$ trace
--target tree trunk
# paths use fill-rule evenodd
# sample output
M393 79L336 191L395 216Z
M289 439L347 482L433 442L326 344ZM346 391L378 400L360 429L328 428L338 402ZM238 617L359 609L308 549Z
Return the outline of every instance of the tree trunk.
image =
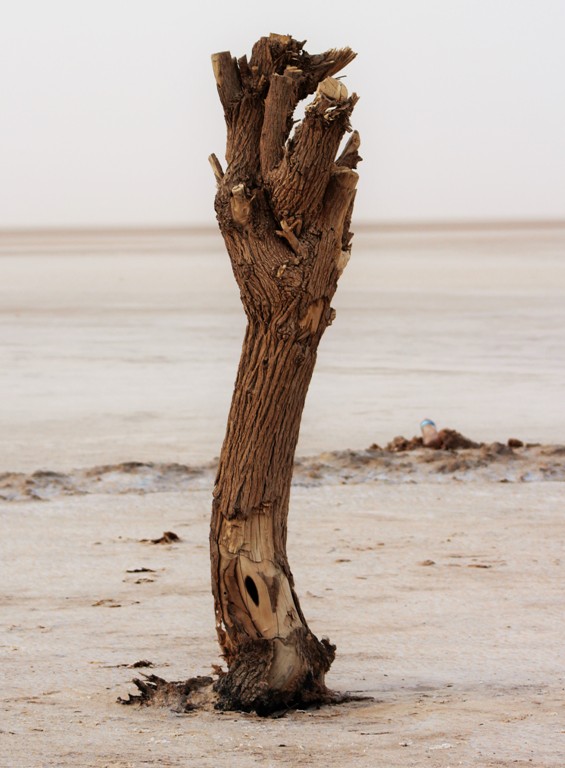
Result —
M271 35L256 42L250 59L235 59L227 52L213 55L213 68L227 124L226 173L214 155L210 159L218 185L215 208L248 321L214 492L210 539L212 579L218 637L228 669L214 685L221 708L267 711L328 700L324 677L334 658L335 648L326 640L319 641L309 629L297 599L286 553L287 517L294 456L304 404L322 334L335 315L330 303L350 251L350 221L356 187L359 138L355 131L338 159L337 153L357 97L349 95L341 82L331 77L355 57L350 49L334 50L315 56L307 54L300 43L287 36ZM299 101L315 91L315 98L291 136L294 110Z

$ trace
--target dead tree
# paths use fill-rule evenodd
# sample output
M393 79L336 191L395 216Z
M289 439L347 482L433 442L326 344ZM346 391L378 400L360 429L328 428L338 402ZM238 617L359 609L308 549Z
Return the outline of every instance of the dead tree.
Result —
M357 100L335 76L356 55L348 48L311 55L292 37L272 34L256 42L250 58L234 59L228 51L212 56L214 73L227 127L226 172L214 154L209 158L217 181L215 209L248 321L214 491L210 539L212 580L218 638L228 669L215 684L218 707L264 712L329 700L324 680L336 650L326 639L319 641L309 629L299 604L286 554L287 518L293 464L302 412L321 337L336 315L330 303L350 254L350 223L357 179L359 136L354 131L340 155L336 156ZM292 117L299 101L315 93L302 121L295 125Z
M227 666L215 682L208 676L170 683L154 675L134 680L140 693L120 702L160 705L185 711L200 707L253 710L263 715L289 708L349 699L327 690L324 677L334 659L335 648L327 639L318 640L311 632L300 607L286 553L287 519L294 457L303 408L321 337L336 315L330 303L350 254L350 224L357 180L359 135L353 132L340 155L336 156L358 96L348 96L345 86L333 76L355 57L349 47L310 56L294 38L273 34L256 42L249 61L224 52L212 56L214 73L227 124L226 172L214 154L209 158L217 181L215 208L248 321L214 491L210 538L212 581L218 638ZM295 125L292 117L299 101L315 93L302 121Z

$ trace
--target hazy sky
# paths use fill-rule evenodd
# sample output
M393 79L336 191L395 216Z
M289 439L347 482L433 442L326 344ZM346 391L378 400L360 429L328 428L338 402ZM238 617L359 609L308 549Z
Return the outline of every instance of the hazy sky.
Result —
M458 219L565 218L565 0L375 0L371 2L224 0L195 3L184 0L0 0L0 227L80 225L151 225L212 223L214 183L206 158L213 151L223 157L224 126L210 64L210 53L228 49L238 56L249 52L255 39L272 31L308 40L307 50L315 52L348 44L360 54L347 71L347 87L362 96L352 119L362 136L361 178L356 207L356 219L385 221Z

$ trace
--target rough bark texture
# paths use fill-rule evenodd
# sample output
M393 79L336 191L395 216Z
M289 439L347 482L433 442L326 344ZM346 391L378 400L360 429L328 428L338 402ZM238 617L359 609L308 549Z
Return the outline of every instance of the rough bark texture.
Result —
M268 712L291 706L331 700L323 679L334 658L335 646L312 635L300 607L286 555L287 519L293 461L306 394L314 368L319 340L335 315L330 303L350 251L350 221L356 187L359 137L354 131L340 156L336 157L356 99L334 75L355 57L349 48L311 56L290 36L271 35L256 42L251 57L237 60L226 51L211 58L227 126L226 171L214 155L209 158L217 181L215 208L248 321L214 492L210 539L212 579L218 637L228 669L215 684L219 707ZM299 125L292 122L297 102L314 92L315 96Z

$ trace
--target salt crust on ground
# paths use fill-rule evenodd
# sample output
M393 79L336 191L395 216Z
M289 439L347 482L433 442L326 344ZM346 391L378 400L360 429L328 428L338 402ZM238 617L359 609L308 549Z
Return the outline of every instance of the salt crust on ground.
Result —
M562 483L452 483L446 484L366 484L294 487L290 522L289 555L307 618L317 635L328 635L339 649L327 683L335 689L355 691L374 697L373 701L292 714L271 722L251 715L204 713L180 715L165 710L122 708L115 699L133 690L128 681L142 670L125 667L143 659L155 664L149 671L171 680L208 672L217 659L207 553L209 491L118 495L99 494L1 504L3 587L1 765L11 768L186 766L248 765L305 766L525 766L562 768L565 751L563 566L563 515L565 487ZM176 532L182 540L162 547L141 540L159 537L164 529Z

